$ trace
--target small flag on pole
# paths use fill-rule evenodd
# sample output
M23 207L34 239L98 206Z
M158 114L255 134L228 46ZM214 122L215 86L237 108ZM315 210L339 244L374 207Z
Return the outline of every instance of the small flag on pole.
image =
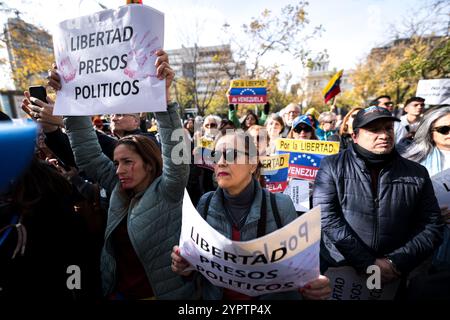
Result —
M127 0L126 3L129 4L142 4L142 0Z
M327 85L322 91L324 96L325 102L326 103L342 91L340 89L340 84L341 78L343 74L343 70L341 70L335 74L331 79Z

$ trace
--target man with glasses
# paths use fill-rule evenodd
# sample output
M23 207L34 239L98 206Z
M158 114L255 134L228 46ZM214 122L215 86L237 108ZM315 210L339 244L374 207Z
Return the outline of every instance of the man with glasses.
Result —
M116 138L119 139L125 136L132 135L141 135L146 136L154 141L157 145L161 145L160 144L157 137L154 133L144 132L140 129L140 115L137 113L133 113L129 114L111 114L111 131Z
M281 112L280 110L280 115L283 119L285 126L283 131L281 134L282 138L286 138L291 130L292 125L295 118L296 118L300 115L301 111L300 107L296 104L295 103L291 103L285 107Z
M393 115L394 115L394 105L392 101L391 102L391 97L388 95L382 95L373 100L370 104L370 105L382 107L386 109Z
M321 267L323 271L329 267L350 266L365 275L369 266L376 265L380 268L382 284L406 279L407 274L431 255L441 242L442 224L440 220L440 211L428 172L423 166L401 157L394 148L394 121L398 121L386 108L371 106L358 112L353 123L352 144L344 152L324 158L321 163L315 182L313 197L314 206L320 205L322 214L322 230Z

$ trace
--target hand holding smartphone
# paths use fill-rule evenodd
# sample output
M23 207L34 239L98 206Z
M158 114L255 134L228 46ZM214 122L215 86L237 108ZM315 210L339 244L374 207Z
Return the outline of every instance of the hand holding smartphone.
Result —
M47 103L46 96L47 98L47 95L46 90L44 86L30 86L29 89L30 96L38 99L45 103ZM31 101L32 104L35 105L37 105L36 104Z

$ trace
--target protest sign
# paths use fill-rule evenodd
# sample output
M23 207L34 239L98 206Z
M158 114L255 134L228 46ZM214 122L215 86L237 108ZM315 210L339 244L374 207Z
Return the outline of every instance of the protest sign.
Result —
M450 104L450 79L432 79L430 80L419 80L417 88L416 95L425 99L425 104L433 105Z
M320 212L320 208L315 208L278 230L255 240L242 242L230 240L211 227L200 215L193 206L186 191L183 202L183 212L181 236L179 241L181 255L199 272L214 285L230 289L251 296L258 296L263 294L296 290L319 276Z
M398 289L400 281L399 280L385 285L381 285L380 289L375 289L369 290L367 280L368 276L358 274L355 269L349 266L342 266L344 267L329 268L325 274L330 280L330 285L332 289L332 292L330 300L393 300Z
M314 181L320 166L320 161L324 156L335 154L339 152L339 142L334 142L314 140L279 139L278 138L276 147L277 153L290 153L289 164L289 177L305 180Z
M265 187L271 192L275 193L278 192L282 192L286 189L287 185L288 172L289 162L289 154L280 154L280 155L261 157L260 160L262 167L261 173L265 179L266 185Z
M64 21L60 23L53 37L55 56L59 74L61 78L62 89L58 91L54 112L57 115L87 115L119 113L153 112L166 110L165 81L157 79L155 66L156 56L156 51L163 48L164 22L164 14L144 5L127 5L115 10L106 10L90 15Z
M296 179L290 181L288 186L284 192L284 194L288 195L291 199L295 207L296 211L304 212L310 210L310 202L309 200L310 188L309 186L310 182L303 180L294 180Z
M228 102L231 104L265 104L267 101L267 80L232 80L228 92Z

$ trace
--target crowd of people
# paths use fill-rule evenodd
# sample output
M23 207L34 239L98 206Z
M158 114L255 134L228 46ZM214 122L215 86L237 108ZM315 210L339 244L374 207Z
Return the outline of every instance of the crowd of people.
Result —
M430 177L450 168L450 107L442 106L425 109L426 99L414 96L407 100L400 116L389 96L378 97L366 105L353 107L344 115L328 111L320 113L312 108L303 113L299 104L291 103L275 113L267 102L260 113L249 111L238 117L241 106L230 104L227 117L212 115L181 120L176 103L171 103L169 90L174 76L166 53L160 49L156 54L157 78L166 81L167 111L156 113L150 122L144 114L114 114L109 116L111 126L106 126L101 117L53 116L53 100L39 101L25 91L22 109L43 129L31 166L0 197L0 297L35 297L43 294L58 299L203 299L226 300L275 299L328 299L332 290L328 278L324 275L329 267L350 266L362 274L371 264L380 267L383 284L400 281L397 298L449 298L450 276L450 248L449 209L438 204ZM288 224L300 215L287 195L269 192L261 175L260 158L276 154L276 141L281 138L340 142L340 153L323 158L315 181L311 183L311 202L321 207L322 233L320 256L321 275L303 287L286 292L254 297L216 286L191 269L178 248L181 226L183 195L186 188L199 213L207 223L224 236L235 241L246 241L261 237ZM83 286L75 294L66 287L67 265L79 265L83 271ZM57 68L49 71L48 85L58 91L62 87ZM173 149L180 144L184 145L182 152L187 162L173 161ZM176 141L172 137L175 130L184 132ZM55 242L64 249L54 252Z

